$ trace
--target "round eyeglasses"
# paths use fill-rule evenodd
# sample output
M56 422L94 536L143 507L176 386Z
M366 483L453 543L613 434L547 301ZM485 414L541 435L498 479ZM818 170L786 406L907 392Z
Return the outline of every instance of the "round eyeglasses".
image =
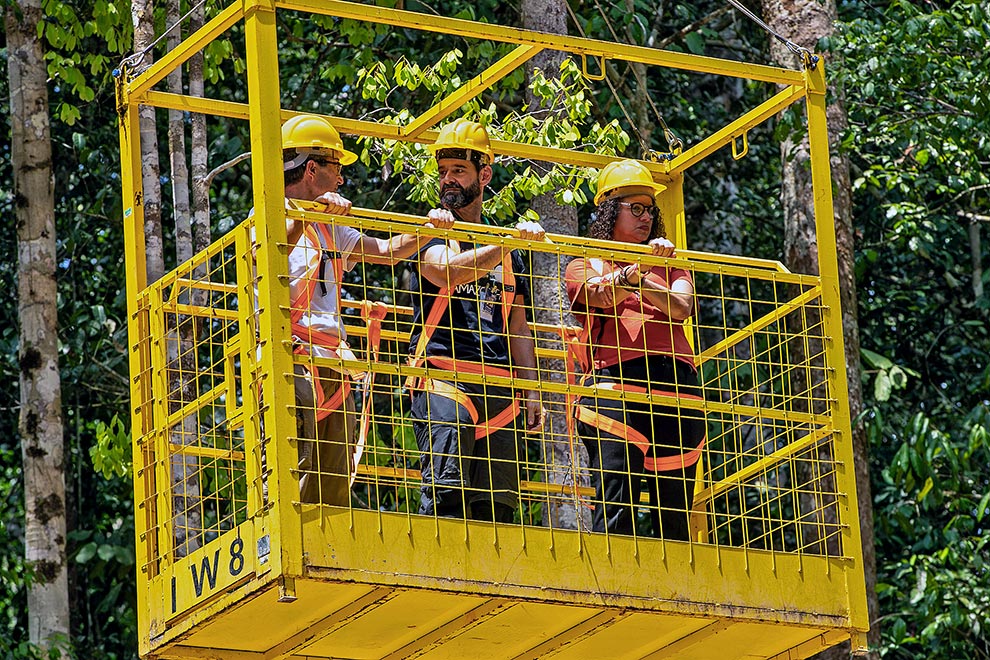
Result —
M659 211L658 207L654 205L647 205L637 202L632 203L624 202L619 202L620 205L628 208L633 216L637 218L641 217L645 212L649 212L651 216L656 217Z

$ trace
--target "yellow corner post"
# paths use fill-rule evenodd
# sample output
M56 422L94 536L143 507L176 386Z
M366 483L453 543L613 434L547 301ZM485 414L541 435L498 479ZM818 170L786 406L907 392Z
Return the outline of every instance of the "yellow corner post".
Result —
M833 413L833 425L837 438L833 441L839 497L840 519L855 523L841 526L845 555L857 557L849 586L849 596L852 602L853 625L861 632L867 631L869 626L858 502L851 415L845 365L846 361L841 301L841 282L839 274L829 150L829 139L826 117L826 87L823 61L819 60L815 68L805 68L808 89L807 112L819 269L822 284L823 322L827 339L826 349L829 365L828 375Z
M292 598L292 580L302 574L302 544L297 512L292 505L299 500L298 485L293 476L295 448L295 418L289 405L273 405L279 398L279 393L292 390L293 367L289 312L284 183L282 163L278 51L278 41L274 1L245 2L246 77L248 85L255 225L257 245L256 257L258 269L258 332L262 339L259 371L263 375L260 385L264 434L267 445L271 507L262 510L257 529L258 539L268 535L273 550L270 561L273 572L285 580L286 598Z

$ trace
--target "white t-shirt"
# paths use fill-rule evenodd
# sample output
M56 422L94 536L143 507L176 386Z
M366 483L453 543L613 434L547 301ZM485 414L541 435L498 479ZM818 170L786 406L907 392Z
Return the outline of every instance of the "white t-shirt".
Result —
M323 281L316 281L310 303L299 320L300 325L347 339L338 305L340 282L343 274L334 273L334 260L327 260L324 266ZM306 287L314 284L311 279L320 277L321 253L330 246L322 245L323 234L318 233L321 243L314 244L310 233L304 232L289 256L290 300L295 300ZM356 262L351 259L353 249L362 236L359 231L347 226L327 225L333 232L336 251L340 253L342 269L346 272L351 270Z
M338 304L341 275L335 272L333 260L328 260L325 265L323 276L326 292L324 293L320 282L316 282L310 304L303 312L299 322L302 326L347 339ZM310 284L308 277L320 277L320 259L324 246L320 243L314 244L310 236L311 232L304 232L289 255L290 301L294 301L304 287ZM352 259L354 249L361 237L361 232L349 226L326 225L332 230L336 249L341 255L342 268L344 272L351 270L357 262ZM255 239L255 228L251 228L252 243ZM286 208L292 208L290 200L286 198ZM326 351L316 350L315 354L322 354ZM323 235L317 231L321 241ZM253 208L248 216L253 216Z

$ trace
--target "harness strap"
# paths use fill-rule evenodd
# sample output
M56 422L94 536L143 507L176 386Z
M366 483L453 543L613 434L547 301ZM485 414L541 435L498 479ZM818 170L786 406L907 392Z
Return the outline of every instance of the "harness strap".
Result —
M568 438L572 459L576 465L577 453L577 440L576 419L569 411L574 410L578 397L573 391L573 386L577 385L578 368L587 373L588 369L587 351L585 348L587 332L583 328L579 329L567 326L561 326L561 334L566 350L566 357L564 361L566 380L569 387L568 392L565 396L565 407L568 412L566 419Z
M426 318L415 349L411 355L409 361L410 366L421 366L427 346L449 305L452 290L449 286L441 288L435 296L429 312ZM502 305L504 331L508 334L509 315L515 294L515 277L512 269L511 252L507 252L503 258L502 265L503 288ZM410 376L409 386L415 388L414 379Z
M374 370L370 369L359 379L364 392L362 410L360 415L358 440L353 452L353 462L354 470L351 477L352 486L357 474L356 467L359 463L364 450L367 445L372 413ZM361 304L361 316L367 327L367 355L370 363L378 363L382 321L389 311L385 303L365 300Z
M437 293L426 317L415 349L410 356L408 364L415 367L422 366L424 360L432 365L453 373L461 372L482 375L512 376L510 369L440 356L429 356L424 358L428 344L450 304L451 287L443 287ZM514 398L506 408L492 418L479 423L480 416L469 395L447 382L435 379L411 376L405 381L410 393L418 388L452 400L468 409L474 423L476 439L484 438L509 424L518 416L520 408L518 400ZM512 269L511 252L507 252L502 259L502 313L504 331L508 334L509 317L515 294L515 277Z
M351 379L342 377L340 386L329 399L322 385L319 369L315 364L306 367L311 370L313 384L315 395L315 406L316 420L320 421L336 410L342 407L345 399L351 391ZM301 355L309 355L304 345L297 345L294 349L294 353Z
M434 300L429 313L424 323L423 329L419 337L415 351L410 357L409 362L409 366L420 366L428 344L430 339L435 331L449 303L450 294L451 288L445 287L439 291Z
M671 471L685 468L698 463L707 438L703 437L696 447L676 455L659 458L648 456L653 443L641 433L627 424L598 413L585 406L575 405L573 415L576 419L633 444L644 453L644 469L653 472ZM697 395L657 390L650 390L644 387L617 383L602 383L592 386L596 389L605 389L621 391L662 394L686 399L703 400Z
M304 234L313 246L321 252L318 263L304 274L301 279L304 283L290 303L290 316L294 327L299 324L306 311L310 309L315 288L319 283L323 296L327 293L326 277L327 279L326 266L329 262L338 281L335 293L338 311L340 307L340 292L339 279L343 271L343 262L342 255L337 251L333 233L325 224L314 225L310 224L304 228ZM293 245L289 252L296 249L297 245Z
M501 412L486 420L480 422L480 415L470 396L455 386L445 381L432 378L424 378L421 389L451 400L467 409L475 426L475 439L482 439L507 426L515 420L521 409L518 399L514 398ZM432 365L453 373L463 372L487 376L511 376L511 371L506 368L438 356L430 356L426 360Z

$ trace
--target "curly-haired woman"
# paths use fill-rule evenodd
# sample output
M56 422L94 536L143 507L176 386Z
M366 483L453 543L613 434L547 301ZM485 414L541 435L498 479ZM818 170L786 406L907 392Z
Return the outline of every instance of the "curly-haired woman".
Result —
M705 421L700 408L680 405L687 400L702 401L692 350L682 322L694 313L694 285L689 271L664 265L641 269L636 263L577 258L568 265L565 278L573 312L581 324L591 352L585 384L594 387L599 396L581 398L574 409L579 433L588 451L596 495L592 530L633 535L644 481L649 492L652 535L668 539L689 539L688 515L693 493L693 473L705 439ZM667 239L655 196L665 187L653 181L650 171L638 161L626 160L609 164L600 173L595 200L597 207L588 231L591 238L652 246L652 255L674 257L674 245ZM649 392L651 402L642 401Z

